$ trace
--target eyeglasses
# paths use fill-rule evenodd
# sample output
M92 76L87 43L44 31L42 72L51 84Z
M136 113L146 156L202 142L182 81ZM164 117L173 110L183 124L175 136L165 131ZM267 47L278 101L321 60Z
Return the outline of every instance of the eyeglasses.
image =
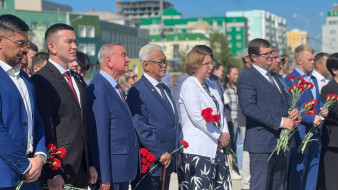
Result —
M270 51L272 52L268 52L263 54L255 54L257 55L265 57L269 56L270 58L270 56L275 54L275 51Z
M165 64L167 64L167 60L163 60L158 62L154 61L146 61L149 62L154 63L160 66L161 67Z
M14 43L19 47L21 48L30 47L31 43L30 41L20 41L12 40L4 36L1 36L1 37L10 41Z
M204 65L208 67L210 66L214 66L214 62L212 61L205 63L201 63Z
M135 75L133 76L128 77L134 80L138 79L137 78L137 75Z

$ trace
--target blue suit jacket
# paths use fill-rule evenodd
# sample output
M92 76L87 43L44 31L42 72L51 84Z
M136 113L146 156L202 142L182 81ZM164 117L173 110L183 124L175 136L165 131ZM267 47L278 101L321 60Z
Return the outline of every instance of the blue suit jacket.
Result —
M286 93L283 89L282 85L278 79L276 73L271 73L277 83L281 92L276 88L253 67L251 67L246 72L242 72L237 83L237 89L239 101L242 111L246 117L246 135L244 149L249 152L256 153L271 153L276 146L280 131L281 117L288 117L288 107L290 103Z
M127 101L133 116L133 122L137 132L141 146L146 148L155 155L156 159L158 159L166 152L171 153L174 149L178 148L179 130L178 119L177 114L173 115L168 109L164 101L153 85L143 76L139 81L135 83L128 93ZM167 169L167 173L173 172L176 166L176 153L172 157L171 163ZM162 165L159 163L159 167L152 172L152 176L160 176L161 174ZM174 104L169 88L164 85L164 89ZM175 113L177 113L177 110L174 105Z
M5 71L0 66L0 145L1 149L0 154L0 187L13 187L18 185L22 178L22 174L26 170L30 163L26 156L28 125L28 119L23 100L16 86ZM35 98L33 85L24 71L20 71L20 75L26 84L30 99L33 118L33 144L34 152L42 152L46 153L44 129L42 121L35 105Z
M315 115L302 114L302 120L301 124L297 127L297 131L295 132L293 136L296 146L291 149L290 174L289 190L315 190L316 188L318 174L321 145L320 137L318 133L313 136L312 139L318 139L315 141L309 142L307 146L307 150L304 154L300 154L296 151L302 140L313 124L314 119ZM296 106L299 111L304 103L314 99L314 98L310 89L307 89L302 95ZM310 76L315 86L316 92L316 99L318 104L314 107L317 115L319 113L319 109L322 105L317 82L316 78L314 76ZM298 77L302 76L295 70L284 79L288 87L290 87L293 85L292 81L287 77L291 75L295 75L294 83L298 83Z
M114 183L125 182L133 180L136 176L138 168L139 150L135 128L134 128L131 115L126 105L122 101L120 97L108 80L98 73L93 79L87 89L87 96L89 108L90 121L91 121L94 150L97 162L96 164L99 176L101 177L101 182L105 182L110 181Z

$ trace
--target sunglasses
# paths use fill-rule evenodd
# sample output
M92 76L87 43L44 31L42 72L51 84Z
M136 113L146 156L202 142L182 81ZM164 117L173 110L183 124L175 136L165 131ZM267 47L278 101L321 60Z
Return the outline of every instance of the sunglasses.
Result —
M137 78L137 75L135 75L133 76L128 77L131 78L134 80L138 79Z

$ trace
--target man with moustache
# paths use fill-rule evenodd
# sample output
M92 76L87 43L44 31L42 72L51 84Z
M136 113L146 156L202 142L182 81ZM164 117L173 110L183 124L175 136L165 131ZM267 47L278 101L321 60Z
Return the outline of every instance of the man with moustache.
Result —
M47 179L48 189L62 189L62 184L70 184L82 188L88 187L88 183L92 184L96 183L97 175L94 165L94 155L90 136L88 134L87 111L87 103L85 87L82 77L68 68L68 64L75 60L77 51L76 38L72 27L65 24L59 23L53 25L48 28L45 35L45 39L49 54L49 59L46 65L31 77L36 87L37 105L42 117L44 124L47 144L51 143L59 147L64 147L67 152L67 156L62 159L62 164L61 169L54 171L47 165L44 167L43 178Z
M90 117L94 147L94 151L96 156L96 163L100 179L100 189L123 190L128 190L129 185L129 181L134 180L138 170L139 150L136 132L133 123L131 115L126 102L125 95L120 85L117 81L125 72L126 74L129 70L128 64L130 60L124 47L118 43L107 43L102 46L98 54L98 58L100 65L100 71L93 79L87 89L88 101L88 105L90 109Z
M160 165L149 174L139 185L138 189L156 190L161 187L161 174L164 167L166 168L165 189L169 190L170 174L176 169L176 154L169 154L178 147L179 129L177 111L169 88L161 82L161 78L165 76L167 64L166 58L160 46L152 44L149 44L141 48L139 55L144 71L143 75L139 81L135 83L128 93L127 101L133 117L133 122L138 135L141 147L148 149L148 151L154 154L157 160L155 163ZM133 181L132 186L136 185L142 176L139 174L137 178ZM150 168L155 165L153 164Z
M20 70L19 65L27 53L30 42L28 39L28 34L29 28L27 24L19 18L13 15L5 14L0 16L0 145L1 149L0 154L0 189L13 190L23 179L24 183L21 189L26 190L38 190L38 185L37 180L41 173L42 167L47 158L46 151L43 124L35 104L35 98L33 85L24 71Z

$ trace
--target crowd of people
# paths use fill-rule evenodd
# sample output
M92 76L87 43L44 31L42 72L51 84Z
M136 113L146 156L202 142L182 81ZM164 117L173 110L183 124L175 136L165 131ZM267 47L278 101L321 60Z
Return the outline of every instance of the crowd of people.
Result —
M139 57L144 73L138 78L137 73L129 69L130 58L122 43L106 43L101 46L98 55L98 72L87 86L83 78L91 64L87 55L77 50L76 36L71 26L60 23L50 26L45 33L45 41L48 52L39 52L37 47L28 40L29 25L16 16L7 14L0 16L0 147L0 189L11 190L23 182L21 189L33 190L44 184L47 189L58 190L67 185L85 189L89 187L102 190L126 190L130 188L144 190L169 189L171 174L177 172L179 189L193 190L204 189L233 189L231 179L242 179L242 189L261 190L285 190L335 189L337 185L338 167L335 162L338 158L338 142L336 137L338 122L338 105L334 104L327 109L322 108L328 94L338 94L338 53L333 54L319 53L315 56L311 46L303 45L296 48L293 57L279 55L278 50L266 40L257 38L251 41L241 57L245 68L226 67L224 63L215 64L212 49L205 45L198 45L192 48L185 58L185 73L173 80L168 70L168 62L161 46L149 43L140 49ZM289 76L295 76L295 82L302 80L313 83L315 87L304 92L294 109L290 109L292 95L288 89L294 85ZM296 129L290 141L290 150L285 154L273 153L282 129ZM303 155L296 150L312 125L323 126L314 135ZM51 159L55 157L50 151L51 145L66 149L67 155L61 158L60 169L51 168ZM142 164L145 160L140 152L141 147L153 154L156 160L144 174ZM315 116L300 112L303 103L316 99ZM182 139L190 144L180 150Z

